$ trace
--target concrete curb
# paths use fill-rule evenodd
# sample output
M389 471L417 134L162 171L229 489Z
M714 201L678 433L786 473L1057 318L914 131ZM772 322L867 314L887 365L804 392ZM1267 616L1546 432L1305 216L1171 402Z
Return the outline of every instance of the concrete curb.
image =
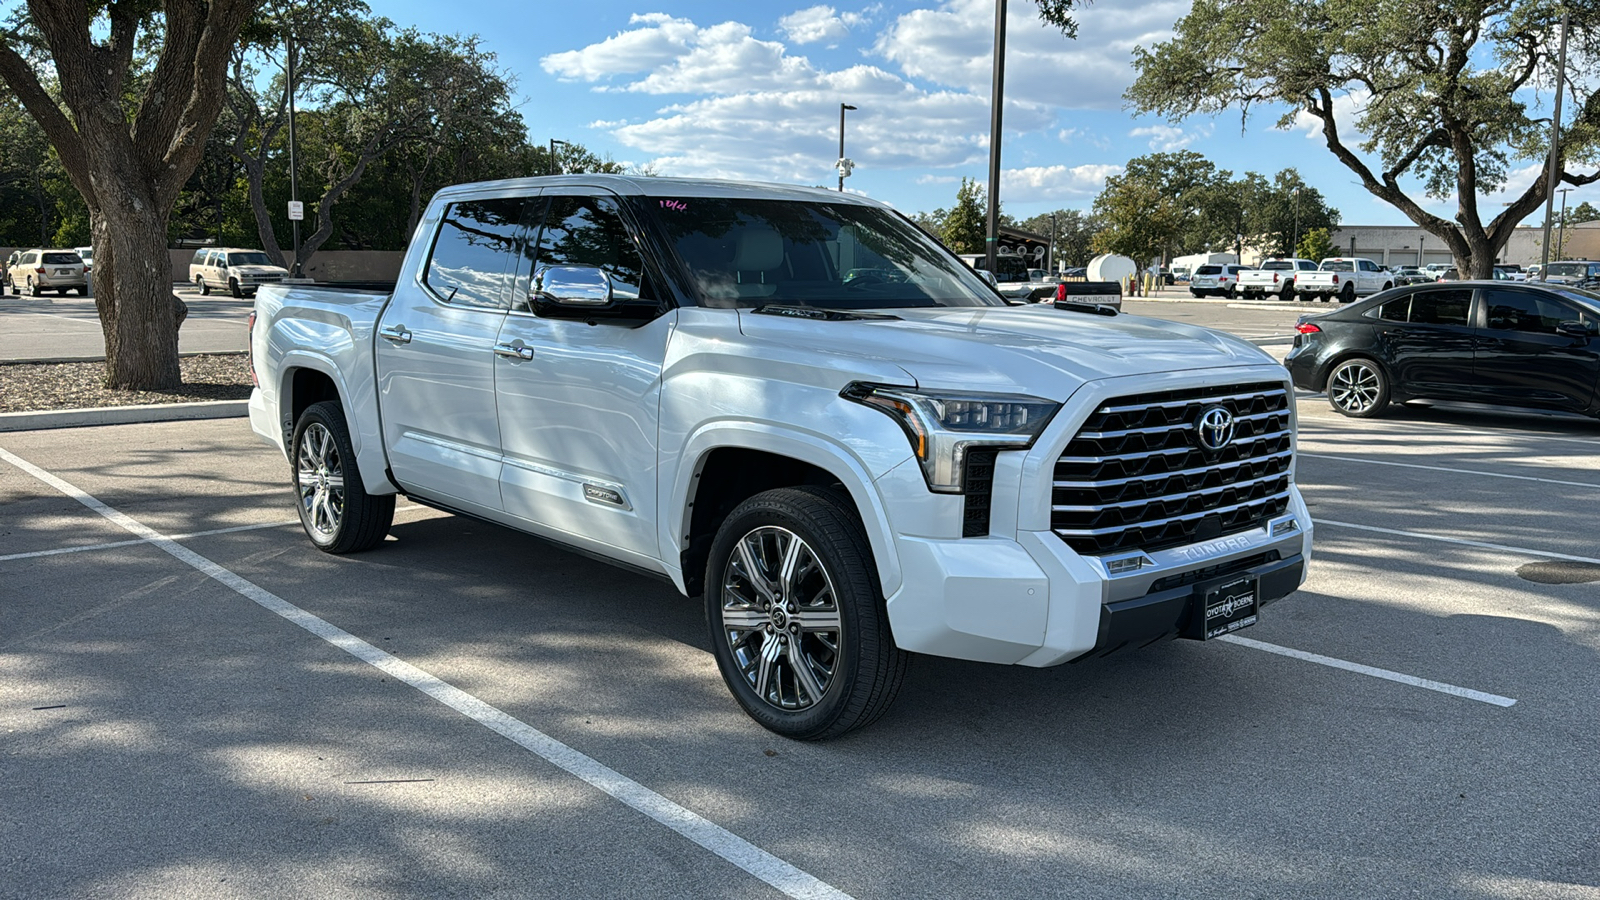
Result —
M76 427L244 417L248 415L248 400L123 406L65 410L0 413L0 433Z

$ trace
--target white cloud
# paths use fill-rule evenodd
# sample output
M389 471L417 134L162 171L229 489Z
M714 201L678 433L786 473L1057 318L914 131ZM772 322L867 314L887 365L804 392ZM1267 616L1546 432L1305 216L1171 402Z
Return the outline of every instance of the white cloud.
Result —
M1079 23L1078 40L1067 40L1056 28L1042 25L1034 3L1011 3L1007 18L1006 93L1009 100L1066 108L1118 109L1134 74L1129 62L1132 48L1170 38L1173 23L1189 12L1190 0L1160 0L1136 4L1098 3L1074 14ZM936 8L903 14L878 40L874 51L899 65L907 75L982 94L990 90L994 36L994 4L989 0L945 0Z
M1069 200L1093 197L1102 191L1106 177L1122 173L1124 166L1107 164L1087 164L1073 167L1060 165L1003 170L1000 183L1004 194L1014 197L1020 194L1032 200Z
M873 169L965 167L979 175L986 160L989 106L987 93L922 88L878 66L858 65L835 71L822 70L804 56L790 55L782 42L757 40L749 26L734 21L702 28L689 20L656 15L633 17L632 29L587 47L543 57L542 66L557 76L595 82L597 90L655 94L685 94L694 98L607 128L619 142L651 158L651 165L666 175L760 178L825 184L835 179L840 102L859 107L847 117L847 152L863 175ZM1054 126L1053 114L1042 104L1007 102L1007 131L1045 131Z
M1149 145L1151 149L1163 152L1172 152L1186 147L1199 137L1174 126L1158 125L1136 128L1129 132L1130 137L1139 138L1150 137Z
M825 41L836 41L848 36L851 29L867 20L866 13L838 13L832 6L820 5L797 11L779 20L779 27L790 41L796 44L807 44Z
M1341 141L1351 147L1361 135L1355 122L1364 111L1371 95L1364 88L1334 97L1332 106L1334 121L1339 130ZM1318 141L1324 140L1322 119L1302 110L1296 113L1292 128L1304 132L1308 139Z

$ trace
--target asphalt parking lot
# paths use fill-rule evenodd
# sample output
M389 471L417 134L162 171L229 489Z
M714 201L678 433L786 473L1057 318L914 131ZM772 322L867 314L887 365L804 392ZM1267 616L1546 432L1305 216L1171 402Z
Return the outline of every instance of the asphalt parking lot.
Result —
M104 357L104 336L92 297L24 297L8 292L0 298L0 361L90 359ZM187 303L189 313L179 333L180 353L208 353L241 352L246 349L245 322L254 300L223 297L201 297L191 286L177 285L173 291Z
M284 461L239 419L0 433L0 898L123 897L1325 897L1600 898L1600 507L1600 424L1566 417L1413 405L1370 423L1335 416L1320 397L1301 397L1298 478L1317 523L1317 553L1307 584L1229 642L1174 642L1093 662L1037 671L919 657L896 706L877 725L828 744L787 743L751 723L728 696L710 656L699 607L660 584L482 523L403 503L387 543L370 553L336 559L313 550L294 521ZM1299 311L1153 303L1133 310L1230 328L1272 349Z

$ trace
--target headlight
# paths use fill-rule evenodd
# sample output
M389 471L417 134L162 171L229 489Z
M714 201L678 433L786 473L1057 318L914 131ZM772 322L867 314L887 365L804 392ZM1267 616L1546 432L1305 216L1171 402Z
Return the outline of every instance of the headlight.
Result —
M842 390L841 397L878 409L897 421L910 439L913 451L921 465L930 490L943 493L962 493L965 454L972 447L988 446L1022 450L1030 446L1062 404L1032 396L982 394L950 391L926 392L908 388L856 382Z

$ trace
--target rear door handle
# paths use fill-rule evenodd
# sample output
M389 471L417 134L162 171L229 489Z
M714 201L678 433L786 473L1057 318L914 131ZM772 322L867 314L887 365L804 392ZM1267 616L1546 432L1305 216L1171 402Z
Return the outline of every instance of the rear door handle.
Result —
M404 344L409 343L412 339L412 333L401 324L397 324L384 328L379 331L379 336L397 344Z
M519 341L517 345L502 343L496 344L493 349L496 356L514 359L525 360L532 360L535 354L533 348L521 345Z

